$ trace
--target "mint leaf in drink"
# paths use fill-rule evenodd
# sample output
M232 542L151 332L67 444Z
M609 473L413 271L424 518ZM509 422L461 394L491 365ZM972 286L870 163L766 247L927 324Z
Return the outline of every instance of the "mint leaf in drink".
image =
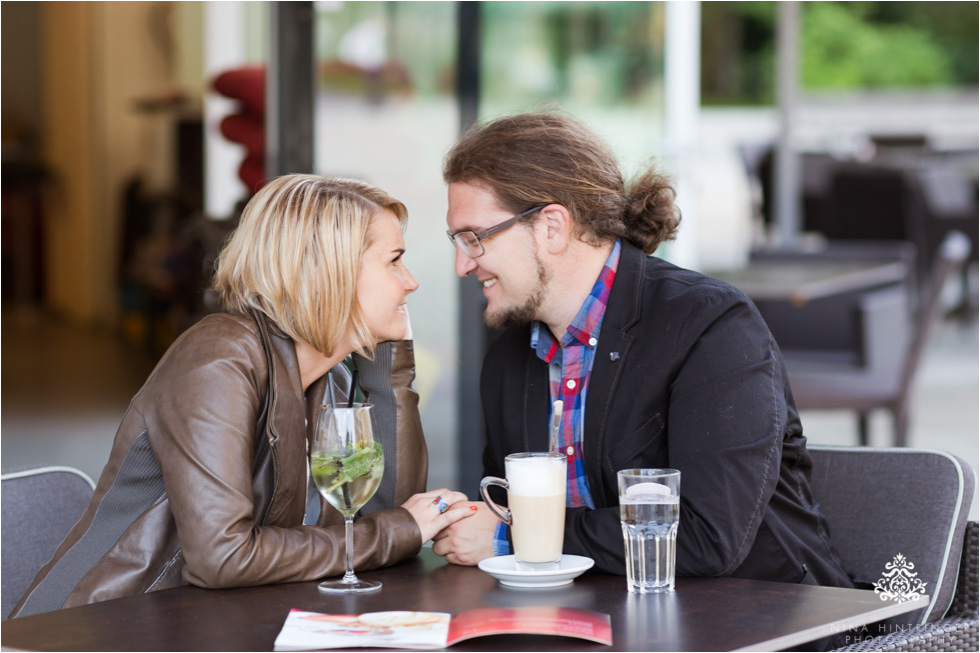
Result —
M342 460L342 473L348 477L347 481L366 475L370 475L376 464L383 463L383 452L380 444L375 444L373 447L362 449L347 457Z
M323 453L314 453L311 457L311 470L314 475L320 476L328 478L337 474L339 466L340 459L333 457L329 457Z
M354 453L345 457L334 456L329 458L321 453L310 458L312 472L319 485L328 485L323 489L328 493L334 491L342 485L363 477L378 477L383 471L383 449L380 443L375 443L364 445L356 445Z

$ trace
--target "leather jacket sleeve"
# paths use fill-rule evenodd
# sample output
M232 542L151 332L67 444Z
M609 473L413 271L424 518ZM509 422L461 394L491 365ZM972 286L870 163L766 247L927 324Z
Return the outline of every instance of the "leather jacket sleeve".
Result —
M265 526L255 512L253 496L253 469L255 462L256 425L260 423L269 380L262 347L257 338L226 335L200 343L210 349L205 354L193 347L181 348L153 384L158 394L145 415L151 445L163 471L166 493L177 528L184 562L183 580L199 586L215 588L310 580L344 573L344 528L302 525L306 480L305 469L283 459L305 460L304 452L294 457L292 449L276 454L281 468L276 479L277 491L298 493L297 514L278 515ZM359 569L369 569L393 563L417 553L422 543L418 528L408 510L394 508L357 520L354 565ZM281 415L297 405L284 428L299 429L299 434L279 433L279 446L289 437L299 437L299 447L305 451L304 404L301 392L293 396L279 396L275 401L287 403L268 409Z
M371 360L355 354L354 361L360 375L360 384L369 401L375 405L386 455L384 475L378 491L361 512L368 513L402 504L413 495L425 491L427 476L427 452L418 410L418 394L410 387L415 377L413 341L408 340L393 342L385 342L378 345Z

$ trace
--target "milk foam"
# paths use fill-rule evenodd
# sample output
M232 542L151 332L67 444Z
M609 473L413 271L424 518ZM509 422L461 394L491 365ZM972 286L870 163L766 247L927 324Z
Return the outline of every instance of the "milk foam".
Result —
M553 496L558 494L565 495L566 467L564 459L544 458L527 458L514 461L506 461L505 466L509 488L508 493L519 496Z

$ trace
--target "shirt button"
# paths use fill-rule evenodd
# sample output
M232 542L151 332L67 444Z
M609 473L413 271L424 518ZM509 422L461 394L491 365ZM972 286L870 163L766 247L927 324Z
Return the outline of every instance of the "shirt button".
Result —
M573 456L574 452L574 447L570 445L567 448L567 455L569 456Z
M589 345L594 347L595 346L596 346L598 341L597 340L595 337L593 337L589 339Z
M577 386L575 380L569 380L565 383L568 389L573 389Z

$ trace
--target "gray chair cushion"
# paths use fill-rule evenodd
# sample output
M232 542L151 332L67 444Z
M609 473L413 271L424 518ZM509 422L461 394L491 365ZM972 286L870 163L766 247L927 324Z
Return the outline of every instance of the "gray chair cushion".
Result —
M874 584L882 580L890 564L895 564L897 556L904 555L904 563L914 565L908 572L924 583L930 602L928 608L894 618L893 623L909 624L924 623L942 618L953 598L967 520L975 484L975 473L964 461L947 452L902 448L839 447L810 445L809 449L813 459L812 492L820 510L828 521L832 540L846 571L859 583Z
M85 510L93 493L93 484L90 478L76 469L65 467L36 467L25 469L4 471L2 475L2 501L0 531L2 535L2 618L6 619L43 565L49 561L58 546Z

